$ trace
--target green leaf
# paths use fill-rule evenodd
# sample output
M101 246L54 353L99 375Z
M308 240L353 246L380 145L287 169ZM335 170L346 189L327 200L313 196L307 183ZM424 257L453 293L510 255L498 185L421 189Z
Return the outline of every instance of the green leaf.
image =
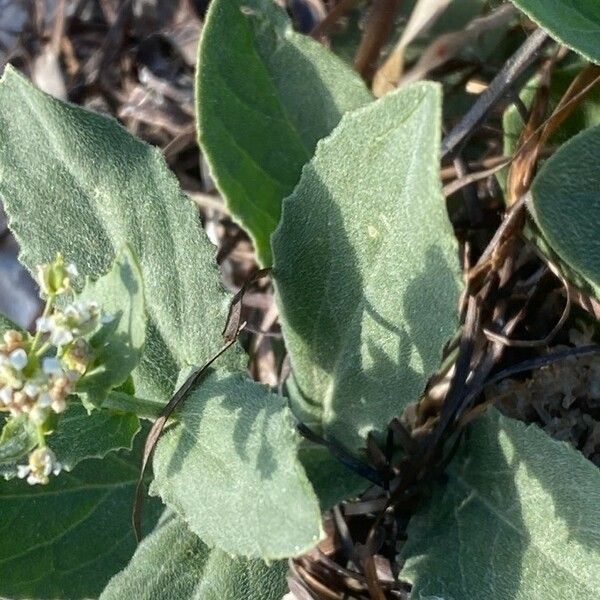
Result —
M212 246L204 234L194 204L182 194L174 177L169 171L159 150L139 141L113 120L57 100L37 90L13 69L8 66L0 83L0 190L13 232L17 235L22 250L21 259L31 271L38 264L52 261L60 250L67 261L75 263L81 274L96 278L108 271L119 251L128 244L138 260L143 279L148 317L145 345L140 365L132 372L136 395L164 406L172 394L180 370L186 366L204 363L221 345L220 331L226 318L228 301L220 285ZM240 354L232 351L220 363L241 364Z
M321 535L319 503L297 457L298 439L293 429L291 416L283 398L269 392L266 387L248 380L244 374L212 373L188 396L178 416L180 424L165 433L157 445L153 465L155 476L150 492L160 495L165 503L185 519L191 530L211 546L216 545L227 553L272 560L300 554L315 546Z
M524 12L557 40L571 48L593 62L600 63L600 3L596 0L512 0L515 5Z
M407 561L400 577L414 584L412 597L453 599L490 598L505 600L596 598L600 592L600 470L567 444L554 441L540 429L503 417L495 410L474 425L464 448L449 467L447 483L436 490L426 508L412 518L401 557Z
M299 458L318 497L322 511L330 510L335 505L343 500L357 496L371 486L370 481L358 475L343 464L325 447L303 443L299 450Z
M0 595L12 598L51 598L55 600L76 600L86 598L97 598L111 576L126 566L136 547L130 520L132 500L139 473L139 452L132 456L127 454L111 455L101 461L92 459L82 463L71 473L62 473L46 486L31 486L21 480L0 481ZM152 501L145 509L151 527L160 512L158 503Z
M67 470L72 470L80 461L90 458L103 458L113 451L123 449L131 450L134 439L140 429L140 422L138 417L132 413L115 412L111 410L101 409L88 414L84 407L77 403L72 403L59 422L57 429L48 439L48 444L56 454L58 459Z
M21 415L17 417L6 419L0 416L1 435L0 436L0 463L2 466L0 469L0 474L7 478L13 469L7 465L12 465L36 446L37 442L37 435L35 427L31 424L28 415ZM16 475L16 466L14 466L14 471Z
M85 403L98 407L102 404L111 389L123 384L139 362L145 339L146 322L143 287L140 271L135 259L129 248L124 248L118 256L111 270L107 274L96 281L89 281L78 298L85 300L98 302L104 314L112 317L112 321L104 325L90 340L90 345L94 354L94 361L77 387L77 392Z
M286 579L287 564L282 561L268 566L262 561L231 558L222 551L209 548L187 529L183 521L175 517L163 518L153 533L142 542L128 567L113 578L101 596L99 600L118 600L140 598L147 600L280 600L287 590Z
M294 410L302 420L355 451L364 446L367 433L380 430L409 403L417 400L432 372L438 368L443 346L457 328L457 305L460 288L457 247L445 208L438 172L440 137L440 89L433 83L413 84L345 117L330 137L319 144L314 159L305 167L295 192L285 200L281 223L273 237L274 275L284 337L290 354L293 377L290 382Z
M2 334L8 330L13 329L19 330L20 328L7 317L1 314L0 315L0 334Z
M555 254L578 276L582 278L590 285L596 296L600 298L600 240L597 226L600 221L600 174L597 167L600 153L600 125L583 131L561 147L544 165L534 180L531 190L531 199L528 205L541 232Z
M339 121L344 112L369 103L372 97L358 76L322 45L295 32L284 10L272 0L213 0L207 17L200 45L197 81L198 125L201 146L209 162L217 184L235 218L239 220L253 237L261 264L271 264L269 239L279 220L282 199L291 193L300 176L302 166L312 157L317 141L330 133Z
M222 346L221 330L227 316L228 299L221 288L212 249L200 227L198 216L191 202L182 195L158 151L135 139L114 121L58 101L35 89L9 67L0 84L0 189L12 227L20 239L23 260L32 270L36 264L51 260L59 250L85 274L95 278L108 269L117 251L128 244L140 262L148 317L142 360L131 376L134 386L110 393L107 404L131 401L132 411L141 405L145 414L153 414L146 400L163 407L177 386L179 372L189 372L189 366L203 364ZM207 530L207 541L223 540L225 549L232 553L252 553L273 557L297 553L313 545L320 535L319 505L296 454L295 433L283 400L250 383L242 385L237 375L227 377L238 382L231 389L221 387L221 380L190 397L185 405L191 407L195 400L207 408L204 415L193 414L192 425L210 432L199 447L190 449L189 440L194 438L183 426L165 438L163 457L173 453L173 464L165 458L159 491L168 502L185 513L194 531ZM259 531L253 540L230 535L236 528L260 514L264 518L265 506L272 508L274 522L281 526L273 543L261 545L272 530ZM234 499L268 498L270 493L276 501L248 508L243 516L231 508L238 504L221 501L230 493ZM218 361L222 371L244 369L241 353L234 348ZM292 518L285 519L284 489L273 490L277 485L286 486L299 505ZM174 472L172 466L189 454L191 470L198 478L189 484L186 473ZM273 435L263 443L251 426L266 428ZM219 463L221 455L232 464L229 471ZM249 523L248 532L256 530L256 523ZM247 437L248 445L240 443L240 435ZM230 486L224 490L219 486L223 480ZM202 480L205 489L194 488ZM190 500L192 488L197 495Z

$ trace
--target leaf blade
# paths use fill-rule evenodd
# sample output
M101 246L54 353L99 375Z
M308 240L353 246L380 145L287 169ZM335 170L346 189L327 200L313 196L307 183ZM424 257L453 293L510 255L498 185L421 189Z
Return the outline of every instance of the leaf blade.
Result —
M450 466L448 486L437 490L427 507L413 518L408 531L408 541L401 554L407 561L400 576L412 583L414 597L432 595L447 598L491 597L505 599L594 597L600 588L600 531L597 526L597 508L600 497L600 474L595 466L567 444L554 441L536 426L529 426L502 416L495 410L474 425L467 446Z
M187 399L178 416L180 425L164 433L156 448L153 463L155 477L150 493L159 494L164 502L184 518L190 529L211 546L216 545L229 554L273 560L297 555L313 547L321 536L320 513L318 501L297 457L298 440L291 425L291 419L283 399L269 392L266 388L247 379L245 375L218 372L209 376Z
M287 588L285 581L286 563L276 563L268 567L263 561L249 561L242 559L232 559L220 550L211 549L192 534L181 519L172 516L163 519L156 528L141 544L126 569L114 577L101 595L100 600L115 600L144 597L148 600L219 600L223 598L230 600L280 600Z
M290 380L293 408L300 419L357 452L363 445L368 431L379 431L410 402L415 401L441 358L442 346L457 328L457 302L460 287L456 245L441 193L437 164L440 130L440 93L434 83L412 85L345 116L332 135L318 145L314 160L305 166L300 182L292 195L285 200L282 220L272 239L275 260L273 272L284 337L290 355L293 376Z
M114 120L57 100L37 90L9 65L0 82L0 187L11 228L20 242L22 260L31 271L40 263L50 262L60 250L67 260L76 264L82 276L98 277L109 269L117 252L128 244L139 260L146 294L148 318L143 356L133 375L136 395L163 405L173 393L179 371L188 365L201 364L220 347L218 334L227 315L227 298L220 284L214 261L214 249L204 234L192 202L183 195L158 150L136 139ZM233 351L223 360L237 367L241 364L240 355Z
M259 258L264 266L271 263L269 239L279 220L282 199L291 192L299 177L302 165L310 159L317 141L333 129L344 112L370 102L371 97L361 80L333 54L311 39L294 32L286 13L271 0L217 0L211 4L199 48L199 66L197 72L197 101L199 140L220 190L235 218L241 222L253 237Z
M515 5L559 41L568 46L592 62L600 63L600 43L598 35L600 31L600 7L595 0L511 0Z
M0 511L3 516L3 525L0 529L0 594L14 598L47 598L72 600L96 597L113 574L125 566L135 549L135 541L130 523L130 505L137 478L139 457L121 453L119 457L112 455L102 461L94 459L81 463L72 473L64 473L52 479L48 486L31 486L20 480L0 481ZM152 524L158 515L158 503L152 501L147 510L148 522ZM18 528L19 535L14 535L14 528Z

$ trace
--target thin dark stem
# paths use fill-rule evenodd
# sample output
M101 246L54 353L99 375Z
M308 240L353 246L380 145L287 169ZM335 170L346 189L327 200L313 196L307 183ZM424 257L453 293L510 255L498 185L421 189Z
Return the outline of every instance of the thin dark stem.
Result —
M484 92L470 110L445 138L442 143L442 158L455 154L466 141L472 133L487 117L490 111L502 97L506 95L508 90L512 90L513 83L535 59L548 37L542 29L538 27L506 63Z

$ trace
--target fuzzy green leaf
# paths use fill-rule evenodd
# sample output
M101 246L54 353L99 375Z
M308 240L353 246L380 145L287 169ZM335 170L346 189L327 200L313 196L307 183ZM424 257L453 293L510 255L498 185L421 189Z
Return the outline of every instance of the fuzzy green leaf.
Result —
M255 560L233 559L220 550L209 548L187 529L183 521L175 517L165 517L153 533L142 542L127 568L113 578L101 596L99 600L118 600L140 598L147 600L280 600L287 590L286 579L287 564L282 562L267 566L264 562Z
M511 0L515 5L524 12L557 40L576 51L593 62L600 63L600 3L596 0Z
M200 227L198 216L190 201L183 196L158 151L135 139L114 121L58 101L36 90L13 70L8 68L0 85L0 188L13 229L19 237L25 263L31 268L54 257L59 250L85 274L93 277L107 270L117 251L128 244L140 262L148 317L142 361L132 374L133 386L115 393L118 401L154 401L158 407L166 404L177 384L179 372L189 372L189 366L203 364L223 344L220 333L227 314L227 299L220 285L212 249ZM267 558L296 553L309 547L320 535L320 516L316 497L296 456L297 450L293 427L282 400L249 383L222 387L220 382L190 397L185 407L206 406L205 415L194 415L193 426L203 430L202 444L192 449L189 443L196 431L175 437L185 429L185 424L161 440L157 454L161 496L185 514L195 532L206 531L208 542L223 541L224 548L231 553L263 555ZM236 512L237 503L253 497L268 498L274 521L283 527L270 547L260 535L276 537L267 527L252 540L230 535L247 518L249 532L264 526L250 520L267 512L262 504ZM272 490L278 485L286 486L298 504L297 517L285 520L285 503L269 500L285 497L283 489ZM223 372L243 368L240 351L234 349L218 361ZM262 426L273 435L262 443L251 426ZM172 467L184 459L189 460L192 477ZM239 436L247 435L248 443L240 443ZM114 405L114 391L106 403ZM144 403L144 414L154 412ZM229 469L219 463L221 455ZM193 489L198 493L192 498L188 491ZM193 488L202 480L203 489ZM232 495L232 502L222 500Z
M448 600L487 598L506 600L597 598L600 593L600 470L567 444L554 441L539 428L506 418L494 411L473 426L464 448L448 469L448 482L436 490L427 507L412 518L402 556L407 561L400 577L413 583L413 598L441 598Z
M57 100L37 90L13 69L8 66L0 83L0 190L12 230L18 237L22 250L21 259L31 271L40 263L50 262L60 250L67 261L75 263L82 275L97 278L109 269L119 251L128 244L138 260L143 279L148 317L145 346L140 364L133 373L136 395L164 405L172 395L179 371L184 367L205 362L221 346L220 331L227 315L227 299L220 285L214 258L214 249L202 231L197 213L191 201L183 195L158 150L136 139L114 120ZM240 363L234 350L222 362Z
M200 45L197 84L198 122L200 142L217 183L232 213L252 235L260 261L264 264L271 264L270 236L279 221L282 200L291 193L300 176L302 166L312 157L317 141L330 133L344 112L369 103L372 98L360 78L339 59L317 42L294 32L285 11L272 0L213 0L207 17Z
M79 296L80 300L97 301L105 315L112 317L112 321L104 325L89 341L94 357L93 363L89 367L85 376L78 385L77 391L85 402L97 407L105 400L110 390L122 384L129 376L140 360L145 339L146 321L142 278L136 260L129 249L125 248L117 257L112 268L107 274L96 281L89 282Z
M318 144L314 160L307 164L295 192L285 200L281 223L273 237L274 275L283 331L293 370L290 386L294 409L303 421L355 451L364 446L368 432L381 429L409 403L417 400L432 372L439 367L443 344L453 335L457 326L457 305L460 288L456 242L447 215L439 179L440 114L441 94L436 84L425 83L412 85L345 116L330 137Z
M21 415L17 417L6 419L0 416L0 426L1 430L0 439L0 474L6 478L10 477L12 470L16 475L16 461L27 454L37 445L37 434L35 426L32 425L27 415Z
M544 165L534 180L531 190L531 199L528 205L545 240L553 251L567 266L574 274L577 279L581 278L589 284L596 296L600 298L600 238L598 234L598 224L600 220L600 173L598 169L598 157L600 153L600 125L583 131L561 147Z
M191 530L211 546L216 545L230 554L273 560L299 554L313 547L320 538L320 512L317 498L297 458L298 439L293 429L291 416L283 398L269 392L266 387L248 380L244 374L213 373L194 391L188 396L178 416L181 423L163 435L157 446L153 465L155 476L151 491L159 494L167 505L184 517Z
M112 451L124 449L131 449L133 441L140 429L140 420L134 413L126 413L103 409L93 411L90 415L79 403L73 403L61 419L56 430L48 439L48 443L56 454L58 459L66 469L71 470L81 461L90 458L103 458Z
M132 499L139 472L139 452L133 456L124 453L119 456L112 455L101 461L92 459L82 463L71 473L62 473L46 486L31 486L21 480L0 481L0 512L2 519L0 526L0 595L14 599L27 598L51 598L55 600L74 600L97 597L111 577L125 566L134 552L136 545L130 521ZM155 522L160 510L159 503L153 501L145 508L150 527Z

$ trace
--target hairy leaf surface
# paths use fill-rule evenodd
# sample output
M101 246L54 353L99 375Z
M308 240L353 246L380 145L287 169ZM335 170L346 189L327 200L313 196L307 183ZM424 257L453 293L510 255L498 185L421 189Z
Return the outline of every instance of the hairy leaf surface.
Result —
M262 561L257 560L233 559L220 550L210 548L188 529L183 521L175 516L161 519L154 532L142 542L127 568L113 578L101 596L99 600L118 600L140 598L153 600L280 600L287 590L286 579L287 564L283 562L268 566Z
M220 285L214 259L214 249L202 232L198 216L191 201L183 195L158 150L138 140L113 120L55 99L37 90L13 69L8 66L0 84L0 191L10 223L21 244L21 259L31 271L38 264L50 262L60 250L67 260L76 264L82 276L98 277L109 269L117 253L126 245L130 246L139 262L143 278L148 318L143 356L133 375L136 395L164 405L172 394L180 368L203 363L221 346L219 332L226 317L227 299ZM223 360L237 362L234 352Z
M554 441L542 430L502 416L495 410L473 425L464 448L449 467L447 483L439 486L425 509L412 518L408 531L408 540L402 551L406 564L400 576L413 583L413 598L435 597L450 600L472 598L490 598L508 600L595 598L600 591L600 470L567 444Z
M159 493L165 502L183 516L193 532L211 546L216 545L230 554L276 559L299 554L314 546L320 537L320 513L317 498L297 458L298 439L292 427L292 418L283 398L269 392L265 386L250 381L242 374L215 373L208 377L187 399L179 415L181 424L164 434L156 449L154 463L155 479L152 486L153 493Z
M559 41L573 49L593 62L600 63L600 3L596 0L512 0L515 5Z
M561 147L544 165L533 182L529 207L545 239L551 248L566 265L571 270L590 285L596 296L600 298L600 238L598 234L598 224L600 220L600 173L598 169L598 157L600 153L600 125L583 131Z
M281 223L273 237L274 275L283 331L294 371L290 384L295 410L303 420L356 451L363 446L368 432L381 429L409 403L416 401L430 375L438 368L443 345L457 327L457 304L460 287L457 248L440 189L438 166L440 138L440 90L434 83L415 84L345 116L330 137L319 144L314 159L306 165L296 191L285 200Z
M82 462L72 473L65 473L53 478L47 486L30 486L24 480L0 481L0 595L12 598L52 598L56 600L74 600L97 597L111 577L126 565L136 546L130 520L132 498L139 473L139 454L122 453L118 455L112 454L102 461L93 459ZM159 502L152 501L145 509L150 525L154 523L159 513Z
M200 143L209 161L218 186L235 218L239 220L253 237L260 261L266 265L271 263L270 236L279 221L282 200L291 193L300 176L302 166L312 157L317 141L331 132L344 112L369 103L372 98L360 78L339 59L319 43L295 32L284 10L272 0L214 0L208 13L200 45L197 86L198 120Z
M227 315L227 298L220 285L212 248L201 229L198 216L191 202L183 196L159 151L137 140L112 120L41 94L9 67L0 85L0 187L12 228L20 239L24 261L32 270L36 264L51 260L59 250L86 275L97 276L107 270L116 253L127 244L139 260L148 312L146 340L140 365L134 370L132 395L118 393L117 402L132 401L132 411L145 399L164 407L177 385L179 373L206 362L222 345L221 331ZM282 400L238 374L243 367L240 351L233 349L217 363L227 380L217 379L187 400L181 419L191 410L193 428L187 432L185 423L162 440L157 451L158 490L170 505L182 512L195 531L205 533L210 543L223 543L229 553L262 555L267 559L292 554L308 548L321 534L318 502L297 457L297 444L291 421ZM285 488L298 506L290 520L288 504L269 500L283 496ZM200 447L190 448L190 441L199 429L203 434ZM192 502L188 491L200 481L203 487ZM260 535L275 537L268 523L281 525L276 542ZM235 536L235 531L258 532L255 539ZM262 442L256 433L262 426L271 436ZM189 474L176 468L185 459ZM145 404L143 414L153 413Z
M89 405L99 407L106 398L110 390L124 383L140 360L145 340L146 320L144 296L142 277L135 258L129 248L123 248L117 257L110 271L98 280L88 282L78 299L98 302L105 316L113 319L88 339L94 358L82 380L77 387L77 391L82 397L83 401Z

